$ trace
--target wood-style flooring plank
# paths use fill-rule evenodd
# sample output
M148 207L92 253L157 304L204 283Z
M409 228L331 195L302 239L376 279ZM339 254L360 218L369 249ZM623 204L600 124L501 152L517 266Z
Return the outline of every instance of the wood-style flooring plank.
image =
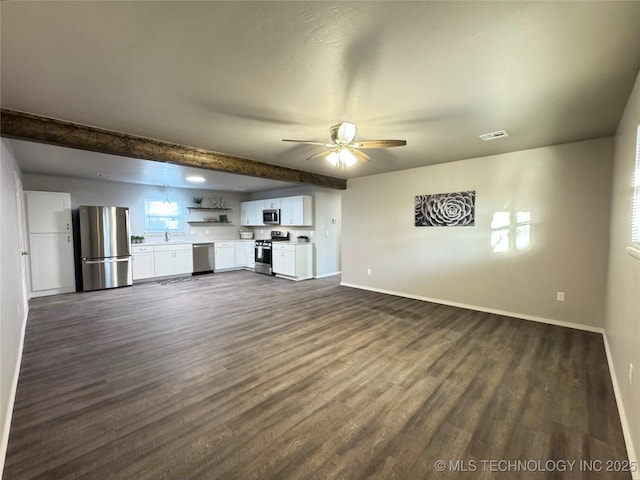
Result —
M338 277L296 283L241 271L166 282L149 282L129 288L37 298L31 304L3 479L11 480L46 479L330 479L507 478L481 463L492 460L587 461L625 460L626 452L601 335L339 286ZM535 471L508 471L508 478L630 479L629 472ZM438 459L447 462L444 472L436 469ZM475 471L460 470L475 464Z

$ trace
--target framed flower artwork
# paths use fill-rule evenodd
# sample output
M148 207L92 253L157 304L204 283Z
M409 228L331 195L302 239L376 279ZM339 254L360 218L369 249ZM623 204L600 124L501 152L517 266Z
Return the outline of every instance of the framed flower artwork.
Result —
M415 226L474 226L475 222L475 203L476 191L460 192L419 195L415 196Z

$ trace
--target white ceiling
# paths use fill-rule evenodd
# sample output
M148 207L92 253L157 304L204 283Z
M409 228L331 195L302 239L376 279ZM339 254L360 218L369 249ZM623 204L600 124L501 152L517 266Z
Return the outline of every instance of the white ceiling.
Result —
M121 2L1 2L1 103L3 107L192 146L337 177L348 178L614 134L640 65L640 2L398 2L239 2ZM329 125L345 120L357 123L359 140L384 138L407 139L407 147L368 151L373 161L347 170L338 170L321 160L306 162L305 158L319 152L318 147L283 143L283 137L327 141ZM146 161L127 168L127 159L94 156L101 173L146 178L153 184L162 176L185 175L167 164L151 169ZM29 168L79 172L77 158L65 167L66 155L52 155L56 160L29 160ZM510 137L483 143L477 135L506 128ZM22 151L33 153L37 148L18 146L18 161Z

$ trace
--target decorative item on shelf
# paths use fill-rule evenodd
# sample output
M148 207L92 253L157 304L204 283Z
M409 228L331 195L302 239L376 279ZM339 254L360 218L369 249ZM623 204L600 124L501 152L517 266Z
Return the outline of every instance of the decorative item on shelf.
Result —
M223 214L222 214L218 217L220 218L220 222L224 223L228 223L228 219L227 215Z
M204 220L206 222L217 222L218 220L214 217L205 217Z
M131 238L131 243L134 244L144 243L145 239L144 236L138 236L132 235Z
M193 199L194 206L197 208L201 208L202 204L203 198L202 196L194 196Z
M219 198L215 197L210 197L209 200L209 208L213 208L224 209L226 208L225 203L226 205L226 199L223 197Z

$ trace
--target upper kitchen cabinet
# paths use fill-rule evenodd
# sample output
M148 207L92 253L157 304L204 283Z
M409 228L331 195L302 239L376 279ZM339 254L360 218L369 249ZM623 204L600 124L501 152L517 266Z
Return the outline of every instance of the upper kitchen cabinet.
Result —
M71 231L71 216L70 193L65 193L53 192L27 191L25 194L28 217L28 229L30 234L37 233L62 233Z
M280 209L280 225L285 226L311 226L313 223L313 198L309 195L301 195L292 197L276 198L250 201L241 203L241 224L244 226L263 226L263 210L276 209Z
M241 203L241 225L246 226L263 226L264 224L262 220L263 200L258 200L256 201L249 201Z
M311 226L313 223L313 201L311 195L301 195L299 196L280 198L281 218L281 225L286 226Z
M281 207L281 199L279 198L276 198L272 199L267 199L263 200L263 209L280 209Z

